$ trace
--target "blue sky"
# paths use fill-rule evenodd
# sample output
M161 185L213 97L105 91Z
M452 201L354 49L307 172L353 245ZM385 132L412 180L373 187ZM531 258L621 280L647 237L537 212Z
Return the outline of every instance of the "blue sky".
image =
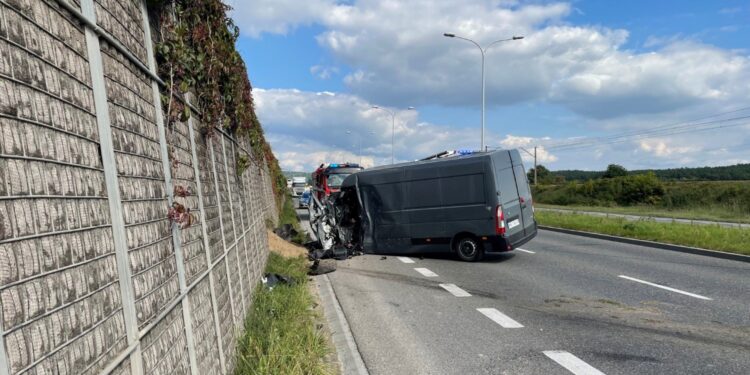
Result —
M480 116L479 52L467 42L442 37L442 32L455 32L483 43L521 33L527 39L501 44L487 52L487 145L502 147L539 147L541 161L552 168L602 169L609 163L620 163L631 169L705 165L721 165L750 161L748 127L731 118L750 114L742 111L725 118L730 127L705 132L659 133L659 127L750 106L750 59L749 55L750 5L745 1L637 1L621 2L587 1L560 2L472 1L384 1L278 0L234 1L233 15L242 33L237 45L247 64L259 115L274 150L285 169L311 169L316 163L361 160L366 164L390 163L392 118L385 111L371 110L372 105L383 106L397 113L395 153L398 160L410 160L448 148L478 148ZM594 143L566 151L558 145L585 137L606 137L624 133L651 133L654 137L636 137L616 144ZM417 111L404 110L413 104Z

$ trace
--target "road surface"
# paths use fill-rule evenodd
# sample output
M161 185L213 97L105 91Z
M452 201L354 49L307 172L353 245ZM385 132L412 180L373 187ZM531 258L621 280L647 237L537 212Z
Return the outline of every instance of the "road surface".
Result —
M521 249L508 254L496 255L478 263L463 263L449 256L409 257L366 255L339 262L338 270L328 276L370 374L749 374L750 367L750 264L544 231Z

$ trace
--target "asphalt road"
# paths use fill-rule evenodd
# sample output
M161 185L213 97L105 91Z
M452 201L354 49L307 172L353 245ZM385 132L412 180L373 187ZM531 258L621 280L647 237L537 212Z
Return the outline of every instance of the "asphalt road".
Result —
M465 263L448 256L411 257L403 260L396 256L366 255L339 262L338 270L329 277L366 366L372 374L750 374L750 264L550 232L540 231L539 236L520 251L490 257L479 263Z

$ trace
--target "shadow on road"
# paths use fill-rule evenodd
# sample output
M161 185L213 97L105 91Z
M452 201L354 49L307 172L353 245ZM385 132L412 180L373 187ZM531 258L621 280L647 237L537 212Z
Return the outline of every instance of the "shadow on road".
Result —
M441 260L462 262L454 253L448 252L425 252L427 253L409 254L401 254L397 253L385 254L381 254L388 256L406 256L418 259L426 259ZM509 260L515 257L515 253L486 253L482 260L476 263L501 263Z

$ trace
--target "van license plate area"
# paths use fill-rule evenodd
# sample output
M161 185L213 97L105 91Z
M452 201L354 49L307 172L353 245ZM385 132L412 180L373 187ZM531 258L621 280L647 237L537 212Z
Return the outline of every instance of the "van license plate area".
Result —
M508 228L511 229L519 225L520 224L519 219L515 219L515 220L508 222Z

